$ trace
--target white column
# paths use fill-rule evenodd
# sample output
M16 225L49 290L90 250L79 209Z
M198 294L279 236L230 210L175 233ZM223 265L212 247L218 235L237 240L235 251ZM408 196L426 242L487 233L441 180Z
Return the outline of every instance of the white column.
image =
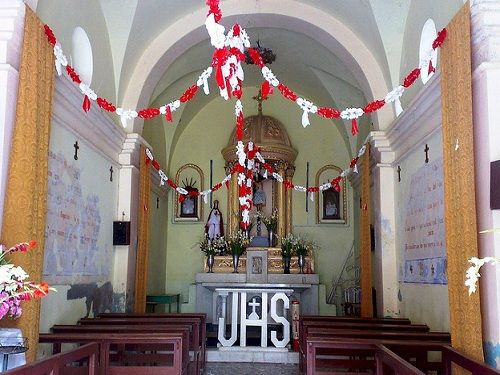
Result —
M22 46L25 8L24 3L20 0L2 0L0 3L0 231L3 219L4 199L7 185L9 161L12 134L15 117L16 106L18 87L20 58Z
M398 291L398 273L396 240L395 233L396 229L395 216L395 171L392 163L395 155L390 148L388 140L382 132L371 132L372 151L376 161L373 176L374 187L373 194L375 223L374 224L375 233L374 276L374 286L377 292L377 316L394 316L399 312L397 295Z
M120 167L119 176L119 185L118 208L116 216L116 221L130 221L130 245L126 246L115 246L115 255L113 285L116 293L125 293L126 299L126 304L128 309L132 308L134 295L136 263L138 210L145 207L138 207L139 195L139 180L140 148L140 144L148 144L137 134L127 134L122 151L119 156Z
M472 56L473 72L472 76L475 166L477 216L479 230L494 228L500 228L500 210L490 210L490 162L500 160L500 114L498 110L498 99L500 95L500 0L472 0L471 4ZM483 336L486 361L493 366L500 367L500 324L498 318L500 307L500 266L485 265L481 270L481 302L483 321ZM479 253L481 257L490 256L500 257L500 233L479 234Z

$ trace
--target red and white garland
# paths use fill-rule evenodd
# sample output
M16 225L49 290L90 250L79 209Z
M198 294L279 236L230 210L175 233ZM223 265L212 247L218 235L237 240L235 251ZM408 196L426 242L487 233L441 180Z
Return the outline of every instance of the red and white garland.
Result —
M190 191L178 186L168 178L152 155L151 151L147 149L147 160L159 173L161 186L166 183L179 193L179 200L184 200L186 196L203 196L206 204L208 194L218 190L224 184L228 185L232 174L238 172L239 200L242 216L241 227L246 230L250 221L250 212L253 206L252 195L253 174L257 159L266 168L265 177L270 174L287 189L309 193L312 200L312 193L332 188L340 192L340 181L352 171L357 172L357 161L365 150L365 145L360 149L358 156L351 160L350 167L329 182L320 186L306 187L294 184L279 174L265 161L256 145L249 141L245 147L243 140L243 109L241 101L244 72L241 64L245 59L245 48L250 55L253 61L261 70L264 80L261 86L263 99L273 93L273 88L277 88L284 97L296 103L302 111L302 127L310 126L309 113L316 114L328 119L339 118L352 121L351 134L358 134L358 119L366 113L377 111L387 103L398 102L405 89L411 86L419 76L422 68L428 68L429 73L435 71L431 59L432 52L442 45L446 37L446 29L442 29L418 67L413 70L407 75L402 84L396 87L381 100L374 100L363 108L354 107L341 110L330 107L319 107L311 101L300 97L286 85L280 82L271 69L266 66L258 51L252 48L247 32L237 24L233 25L226 34L224 26L220 24L222 13L219 6L219 0L205 0L209 9L205 23L211 42L215 49L212 60L212 65L203 71L194 84L186 89L180 97L160 107L151 107L138 110L118 107L109 101L100 97L86 84L82 82L78 74L69 63L52 30L48 25L43 25L48 42L54 47L55 65L57 73L61 76L63 67L70 78L77 84L84 97L82 107L86 113L90 110L91 102L95 101L100 108L118 115L124 128L128 121L137 118L150 119L159 115L164 115L167 121L172 121L172 115L182 104L192 100L201 85L206 95L210 94L208 80L215 69L215 78L221 97L227 100L233 96L237 99L235 105L237 146L236 153L238 164L221 182L204 191Z

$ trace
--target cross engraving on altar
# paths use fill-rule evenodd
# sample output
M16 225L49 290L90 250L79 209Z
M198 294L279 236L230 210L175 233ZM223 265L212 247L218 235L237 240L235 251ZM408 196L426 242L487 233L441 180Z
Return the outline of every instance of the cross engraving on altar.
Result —
M249 316L248 318L251 319L255 320L260 318L256 312L256 307L260 306L260 303L258 303L255 297L254 297L251 302L248 303L248 305L252 307L252 312Z

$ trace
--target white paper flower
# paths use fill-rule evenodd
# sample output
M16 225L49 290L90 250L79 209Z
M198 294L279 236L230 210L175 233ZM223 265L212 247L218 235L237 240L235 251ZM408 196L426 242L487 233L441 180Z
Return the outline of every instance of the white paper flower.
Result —
M386 103L390 103L395 101L399 99L402 95L405 89L404 87L400 85L395 88L390 92L386 95L385 99L384 99Z
M238 117L241 113L243 109L243 107L241 101L238 99L235 104L235 115Z
M89 86L82 82L82 83L79 84L79 87L82 93L87 96L92 100L94 101L97 99L97 95Z
M205 23L210 39L211 44L216 48L219 49L223 48L225 43L226 38L225 33L225 27L215 22L214 14L210 14L206 19Z
M213 69L212 67L207 67L209 68L205 69L199 77L197 81L197 86L199 86L203 85L204 94L209 95L210 92L209 91L208 78L211 76Z
M150 149L148 148L146 148L146 152L145 150L147 156L150 160L154 160L154 157Z
M307 190L305 187L296 185L295 184L294 189L295 191L304 192L308 191Z
M271 70L266 66L264 66L261 71L263 76L272 86L276 87L279 85L279 81Z
M358 158L362 156L365 153L366 149L366 145L363 145L360 149L358 153Z
M188 191L185 189L181 187L177 187L176 190L179 194L186 195L188 194Z
M500 263L500 259L492 257L488 257L482 258L473 257L468 261L473 265L467 269L466 274L466 279L464 284L469 288L469 295L477 291L477 283L480 276L479 269L486 263L492 263L490 264Z
M308 127L306 126L310 125L308 114L311 113L317 113L317 106L316 106L311 102L303 98L298 97L296 101L297 105L303 110L302 121L302 126L304 127Z
M273 176L278 182L282 183L283 181L283 177L279 174L275 172L274 171Z
M328 182L326 183L325 183L319 186L319 190L322 191L330 189L332 185L330 184L332 183Z
M66 56L65 56L61 47L59 43L56 43L53 49L53 51L55 58L55 64L56 70L59 76L62 74L62 66L66 67L68 63Z
M138 113L136 111L132 110L126 110L122 108L117 108L116 111L116 113L120 116L122 125L125 128L127 125L127 120L133 119L137 117L138 115Z
M342 111L340 115L341 118L345 120L351 120L356 119L362 116L364 112L363 109L353 107L355 108L347 108Z
M158 171L160 178L160 186L163 186L164 185L167 180L168 182L168 178L165 173L161 170Z

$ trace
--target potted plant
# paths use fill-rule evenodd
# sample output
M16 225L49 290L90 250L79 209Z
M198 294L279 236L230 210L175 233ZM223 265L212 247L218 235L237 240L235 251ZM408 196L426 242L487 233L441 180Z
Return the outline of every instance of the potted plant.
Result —
M239 258L244 252L246 248L249 244L251 240L247 236L243 230L239 230L231 235L228 241L228 249L232 256L233 260L233 273L237 273Z
M297 238L292 235L294 234L289 233L284 237L282 237L281 242L281 251L283 260L284 268L284 273L289 275L290 271L290 264L291 258L294 252L297 245Z

